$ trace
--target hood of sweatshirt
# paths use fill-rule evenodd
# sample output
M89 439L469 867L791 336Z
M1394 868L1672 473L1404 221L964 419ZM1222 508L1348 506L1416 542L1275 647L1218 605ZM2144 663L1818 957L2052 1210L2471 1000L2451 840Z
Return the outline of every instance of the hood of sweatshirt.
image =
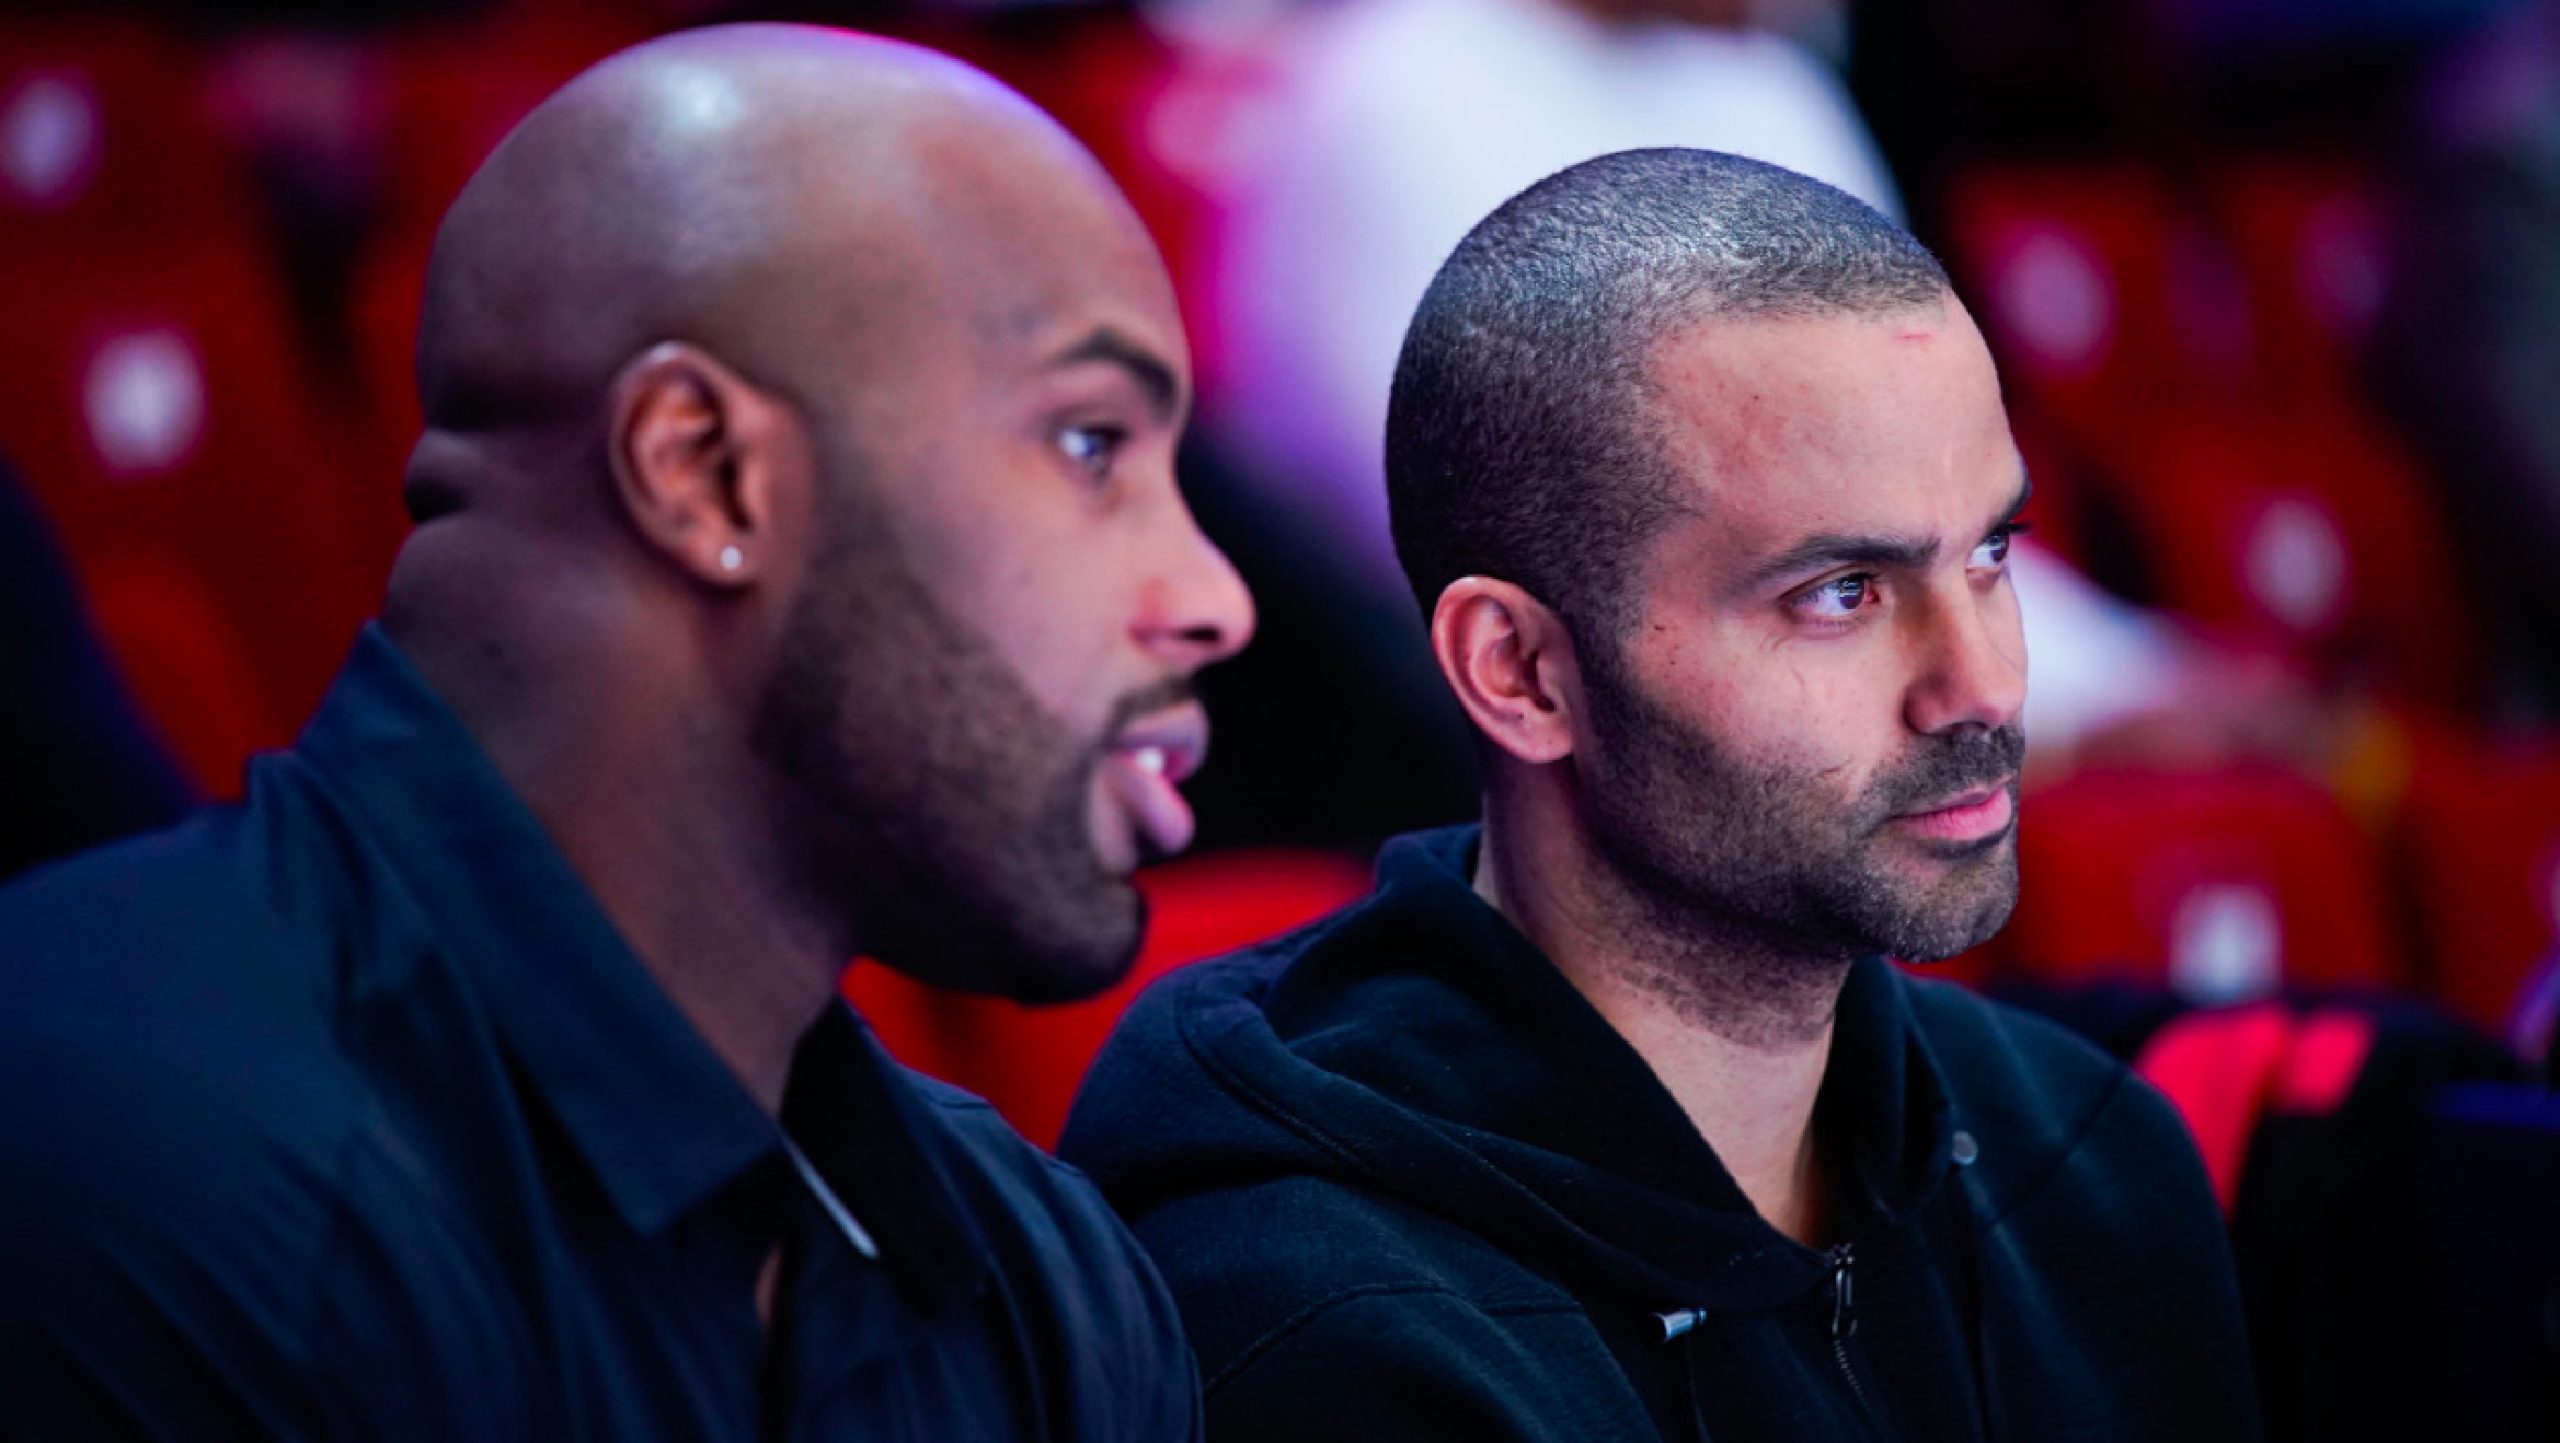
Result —
M1772 1308L1827 1280L1833 1261L1764 1223L1648 1065L1518 930L1471 889L1475 827L1400 837L1381 854L1378 890L1357 905L1256 949L1173 973L1137 1000L1084 1086L1062 1150L1089 1171L1131 1218L1170 1198L1294 1175L1321 1175L1446 1217L1541 1270L1655 1310ZM1954 1129L1941 1072L1911 1020L1911 985L1890 963L1870 958L1855 965L1844 989L1814 1126L1825 1150L1833 1233L1846 1239L1891 1238L1949 1182Z

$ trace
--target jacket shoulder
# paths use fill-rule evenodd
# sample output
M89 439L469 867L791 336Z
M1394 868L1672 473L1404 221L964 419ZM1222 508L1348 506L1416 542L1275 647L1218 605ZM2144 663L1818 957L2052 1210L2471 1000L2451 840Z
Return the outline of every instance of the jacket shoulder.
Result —
M244 819L237 810L221 809L197 814L167 829L121 840L41 866L0 887L0 933L10 958L42 958L68 951L90 953L143 940L166 947L201 936L204 928L230 926L258 910L267 894L259 858L244 844Z
M1139 1233L1172 1284L1201 1361L1201 1385L1212 1438L1645 1438L1652 1426L1626 1389L1592 1389L1589 1381L1618 1367L1575 1298L1479 1237L1411 1205L1306 1174L1169 1199L1139 1220Z
M2190 1133L2172 1104L2120 1062L2056 1024L1945 984L1918 982L1911 989L1913 1014L1948 1090L1954 1126L1973 1137L1977 1160L1967 1171L1988 1228L2055 1215L2065 1232L2095 1242L2106 1237L2131 1246L2140 1238L2188 1243L2228 1265L2220 1218Z
M30 1002L54 991L89 994L129 1005L163 999L195 1005L198 985L233 990L263 984L327 991L353 943L374 954L402 954L414 934L416 909L382 866L372 865L355 825L289 753L256 763L247 802L204 809L165 829L132 837L37 868L0 888L0 992Z
M972 1221L988 1241L991 1259L1028 1327L1038 1330L1036 1353L1057 1360L1064 1374L1047 1380L1047 1389L1073 1398L1082 1438L1158 1440L1197 1437L1199 1401L1195 1367L1175 1303L1156 1267L1087 1176L1022 1138L983 1098L901 1066L899 1080L914 1090L943 1136L937 1150Z
M1986 1289L1980 1328L1987 1356L2074 1381L2069 1386L2015 1393L2004 1400L2014 1430L2025 1436L2253 1437L2255 1428L2246 1333L2223 1221L2184 1122L2161 1094L2116 1061L2054 1024L1936 983L1915 986L1912 1008L1947 1080L1957 1126L1976 1137L1979 1153L1963 1182L1974 1202Z
M1072 1235L1093 1232L1106 1250L1135 1251L1135 1245L1090 1178L1024 1138L986 1099L902 1064L897 1066L898 1080L915 1094L942 1135L940 1155L959 1175L953 1179L969 1194L968 1203L981 1222L1005 1229L1061 1227Z
M158 999L129 1016L15 1018L0 1027L0 1095L46 1099L0 1124L0 1174L22 1182L0 1193L0 1390L47 1435L84 1436L133 1428L174 1437L425 1437L519 1437L515 1406L541 1395L522 1365L532 1341L492 1262L445 1192L421 1179L415 1155L318 1031L244 1006L191 1020Z
M2173 1111L2119 1061L2055 1023L1951 984L1914 978L1904 982L1918 1034L1947 1090L1954 1126L1967 1132L1982 1150L1977 1182L2001 1204L2027 1189L2093 1142L2108 1144L2108 1160L2136 1167L2157 1165L2166 1146L2170 1160L2193 1160ZM2129 1140L2119 1136L2128 1120L2141 1141L2134 1155L2114 1156ZM2172 1130L2164 1135L2154 1124L2163 1120Z
M1239 1186L1191 1192L1164 1200L1136 1218L1136 1229L1181 1302L1206 1377L1234 1368L1243 1357L1344 1303L1367 1298L1442 1298L1490 1316L1580 1312L1572 1296L1471 1231L1414 1205L1315 1174L1277 1175Z
M1642 1410L1624 1390L1589 1390L1587 1380L1617 1366L1576 1299L1483 1239L1418 1207L1303 1173L1169 1199L1139 1218L1137 1229L1173 1287L1198 1356L1212 1437L1257 1439L1371 1436L1406 1438L1556 1439L1647 1436Z

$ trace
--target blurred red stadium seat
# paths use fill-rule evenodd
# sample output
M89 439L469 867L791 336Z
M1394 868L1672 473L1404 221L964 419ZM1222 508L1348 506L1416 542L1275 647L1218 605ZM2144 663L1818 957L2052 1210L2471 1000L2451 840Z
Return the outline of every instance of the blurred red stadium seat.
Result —
M2246 277L2265 378L2282 395L2318 399L2355 394L2356 360L2383 298L2387 260L2383 224L2371 182L2356 163L2337 156L2254 156L2230 162L2216 175L2215 192Z
M289 740L288 727L314 706L361 620L373 610L397 526L396 486L336 456L331 420L312 398L290 336L274 266L263 253L205 234L181 245L153 239L11 248L19 263L0 271L0 313L11 318L10 344L0 356L0 450L16 460L96 606L108 604L100 584L111 563L125 575L187 576L186 588L154 583L146 612L189 590L216 612L205 625L238 640L235 650L254 670L255 709L194 700L211 660L177 658L165 647L118 654L158 724L197 765L197 780L219 795L237 784L236 736L215 747L209 740L252 716L260 747ZM109 626L110 645L143 633Z
M2055 538L2065 552L2087 561L2092 544L2152 603L2297 657L2330 679L2434 704L2475 704L2484 676L2430 480L2373 416L2354 382L2354 358L2382 288L2379 224L2363 178L2351 164L2318 157L2242 156L2185 188L2132 161L1980 166L1959 178L1949 197L1956 258L2003 360L2021 436L2038 437L2038 477L2066 483L2039 512L2092 533Z
M2188 1125L2226 1218L2233 1212L2252 1141L2269 1111L2326 1116L2342 1105L2373 1049L2375 1030L2372 1018L2345 1009L2298 1016L2279 1003L2191 1011L2169 1023L2144 1046L2136 1070L2168 1097Z
M208 796L234 793L243 760L287 735L296 718L278 715L262 684L252 648L191 566L176 558L138 548L97 552L80 558L83 590L99 634L128 681L144 714L153 718L189 778Z
M2084 442L2120 439L2190 399L2275 396L2333 402L2350 393L2351 358L2381 298L2383 253L2377 210L2358 168L2334 157L2244 156L2219 162L2198 183L2178 188L2150 168L2123 160L1978 166L1951 187L1949 210L1959 272L1969 281L1986 325L2033 408L2046 411Z
M2115 506L2138 534L2159 605L2288 653L2335 680L2354 682L2403 698L2457 705L2475 701L2484 671L2449 539L2419 469L2363 413L2347 408L2230 411L2197 407L2157 421L2119 446Z
M1255 849L1187 858L1149 869L1138 877L1151 909L1146 939L1131 975L1098 997L1071 1004L1033 1008L997 999L938 992L878 965L860 964L848 971L843 992L902 1061L984 1096L1024 1135L1044 1147L1053 1147L1082 1074L1129 1003L1145 985L1179 966L1254 943L1316 918L1366 893L1367 868L1341 853Z
M1980 166L1956 178L1947 197L1955 265L1987 334L2003 358L2006 378L2031 410L2046 416L2075 444L2101 443L2126 429L2126 409L2178 388L2189 376L2170 317L2169 282L2177 214L2162 186L2145 169L2129 164L2035 164Z
M2166 984L2195 1002L2248 1000L2284 988L2386 988L2404 981L2376 862L2363 836L2327 792L2286 772L2252 771L2200 773L2092 771L2036 789L2021 805L2019 908L1993 946L2001 971L2059 984L2112 978Z
M256 230L255 211L236 161L209 123L192 58L171 35L135 19L12 16L0 58L0 257L13 267L26 263L19 248L27 243L149 234L190 239L209 231L238 235Z
M360 449L376 472L396 485L423 426L414 378L414 354L431 233L421 232L380 237L355 266L347 299L347 317L357 371L356 386L364 410L355 420L362 430Z
M400 244L431 231L464 183L508 131L546 97L591 63L648 36L652 28L642 7L565 0L513 0L466 20L427 22L393 36L388 59L391 73L390 126L384 229Z
M2420 735L2400 817L2398 843L2425 936L2428 990L2458 1014L2484 1029L2503 1029L2534 966L2560 949L2560 739L2481 739L2447 729Z

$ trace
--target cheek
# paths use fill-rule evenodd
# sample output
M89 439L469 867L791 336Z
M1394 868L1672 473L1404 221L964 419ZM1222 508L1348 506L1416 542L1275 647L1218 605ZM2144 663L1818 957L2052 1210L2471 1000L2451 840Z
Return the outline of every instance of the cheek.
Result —
M2017 670L2021 678L2029 675L2029 657L2022 609L2013 575L1998 584L1986 600L1986 616L2001 653Z
M1901 740L1899 698L1890 681L1892 671L1851 644L1828 648L1777 647L1747 659L1730 659L1703 693L1732 756L1759 771L1798 778L1820 791L1848 798L1857 795L1890 760Z
M1072 568L1027 565L1007 570L971 601L972 625L1043 709L1081 735L1099 729L1115 695L1114 640L1119 631L1111 623L1116 599L1099 581Z

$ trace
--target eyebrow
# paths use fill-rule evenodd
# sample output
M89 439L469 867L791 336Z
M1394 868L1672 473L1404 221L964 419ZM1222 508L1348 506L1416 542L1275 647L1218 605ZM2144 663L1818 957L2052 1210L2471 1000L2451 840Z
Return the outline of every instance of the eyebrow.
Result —
M1801 539L1753 568L1734 590L1736 596L1751 594L1786 577L1847 565L1913 570L1924 569L1936 561L1940 548L1937 540L1894 535L1823 532ZM2022 471L2018 491L1989 526L1984 527L1984 536L2014 523L2032 498L2033 479Z
M1098 329L1055 355L1046 368L1054 370L1095 363L1116 367L1128 375L1145 394L1156 422L1169 423L1180 408L1183 387L1170 364L1150 348L1107 326Z

